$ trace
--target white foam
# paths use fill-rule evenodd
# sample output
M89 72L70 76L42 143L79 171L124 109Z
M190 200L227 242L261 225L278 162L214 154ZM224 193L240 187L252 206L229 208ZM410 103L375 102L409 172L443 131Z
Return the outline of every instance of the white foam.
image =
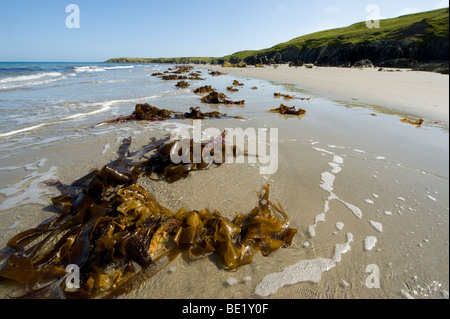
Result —
M317 224L319 222L325 222L325 213L320 213L322 214L318 214L315 219L315 223Z
M110 67L90 66L82 66L80 67L76 67L74 68L75 72L79 73L90 72L105 72L106 70L125 69L130 69L135 67L133 66L118 66Z
M62 76L62 74L58 72L44 72L46 73L41 73L30 75L21 76L9 77L1 79L0 80L0 84L16 82L22 82L34 80L39 79L46 77L57 77Z
M227 280L227 282L230 286L234 285L238 283L238 280L237 279L233 277L229 277Z
M377 242L377 238L374 236L367 236L365 239L364 243L365 245L365 250L368 251L372 250L375 246Z
M337 155L334 155L333 158L333 162L337 164L343 164L344 162L343 158Z
M120 69L131 69L135 67L133 66L117 66L113 67L105 67L103 68L107 70Z
M385 211L384 214L387 215L392 215L392 212L388 211Z
M53 82L62 80L67 78L67 77L58 72L54 72L52 73L43 73L41 77L40 75L38 78L40 80L30 80L34 77L39 75L22 76L24 77L21 78L26 79L24 78L28 78L30 79L26 81L24 80L16 81L8 83L0 84L0 90L18 89L18 88L34 86L46 84ZM50 78L45 79L46 76L49 76Z
M325 190L329 192L332 192L333 188L333 184L335 179L335 176L329 172L325 172L321 174L321 182L320 187Z
M320 152L321 152L333 155L334 153L327 150L321 148L313 147L314 149Z
M365 202L368 204L374 204L373 200L367 199L365 199Z
M105 112L109 110L110 110L112 104L119 102L120 101L109 101L109 102L104 104L103 107L94 111L89 112L85 113L80 113L69 116L63 119L64 120L70 120L82 118L88 116L97 114Z
M28 171L32 171L36 170L44 165L44 164L47 160L47 158L42 158L42 159L37 162L36 162L29 164L25 165L25 170Z
M337 164L333 162L327 164L331 167L332 167L331 173L336 174L338 174L342 169L339 164Z
M110 144L108 142L104 147L103 151L102 151L101 155L104 155L109 148L110 148Z
M336 228L340 231L343 229L344 225L345 224L341 222L337 222L336 224Z
M26 204L36 204L45 205L49 204L48 199L43 199L42 197L56 194L56 189L52 191L46 188L41 188L39 184L51 179L57 179L56 173L57 167L53 166L48 171L43 173L35 172L27 176L21 181L13 185L0 189L0 193L1 193L9 197L0 204L0 211L9 209Z
M350 244L353 240L353 235L349 232L347 235L347 242L343 244L336 244L335 249L335 253L331 259L321 257L313 260L303 260L295 264L285 268L280 272L267 275L255 288L255 293L263 297L266 297L276 292L285 285L290 285L302 282L313 282L318 283L321 279L322 273L335 267L341 260L343 255L350 250Z
M75 67L75 72L79 73L86 72L102 72L106 71L106 69L101 67L95 66L84 66L80 67Z
M433 201L437 201L437 199L429 195L427 195L427 198Z
M341 200L339 201L348 207L347 208L351 210L356 217L360 219L362 218L362 211L357 207L351 204Z
M378 231L381 232L383 231L383 228L381 223L377 222L371 220L370 223L372 226L373 227Z
M19 169L23 168L21 167L23 166L18 167L16 166L10 166L6 167L0 167L0 171L13 171Z
M365 151L357 149L354 149L355 152L362 153L367 153Z
M308 232L310 237L314 237L316 233L315 230L315 226L317 225L310 225L308 228Z
M42 123L40 124L31 126L16 130L0 134L0 137L6 137L29 131L34 130L41 127L48 125L48 123Z

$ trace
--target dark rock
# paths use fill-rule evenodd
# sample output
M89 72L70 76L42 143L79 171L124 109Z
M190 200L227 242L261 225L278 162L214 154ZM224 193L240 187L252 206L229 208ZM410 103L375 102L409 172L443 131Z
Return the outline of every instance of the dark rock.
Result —
M358 68L374 68L374 66L372 62L370 60L366 59L364 59L357 61L353 66L353 67Z
M412 69L412 70L417 71L423 71L434 72L444 74L449 74L449 61L445 61L447 62L432 62L428 63L416 64Z
M296 47L294 46L290 46L281 53L283 63L284 62L293 62L301 60L302 59L299 59L300 54L300 50Z
M276 52L272 58L275 64L276 63L281 63L282 61L282 57L281 53L277 52Z
M412 68L419 64L434 62L438 62L443 63L448 61L449 51L449 38L437 38L429 37L426 41L416 40L408 35L415 34L421 30L426 30L428 24L426 20L413 25L406 29L402 30L405 39L401 40L390 40L367 42L355 44L341 44L337 42L318 48L310 48L306 47L300 50L294 46L289 47L280 53L277 51L271 51L255 56L250 57L246 59L247 63L257 65L279 63L280 57L282 62L288 63L292 66L299 66L305 64L314 64L318 66L327 66L348 67L358 65L362 67L361 60L370 60L374 66L381 67L406 68ZM370 64L364 62L364 66L370 66ZM445 72L445 67L439 69Z
M303 60L299 59L297 60L295 60L289 63L289 66L292 67L300 67L304 65L304 64Z
M414 67L417 63L417 61L413 61L415 60L400 58L402 59L394 59L385 61L380 63L379 65L380 67L389 68L410 68Z

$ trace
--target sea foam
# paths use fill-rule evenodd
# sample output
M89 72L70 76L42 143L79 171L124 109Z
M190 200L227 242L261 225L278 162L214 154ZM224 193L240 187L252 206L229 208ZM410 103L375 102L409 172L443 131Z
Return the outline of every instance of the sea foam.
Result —
M286 267L280 272L267 275L255 288L255 293L263 297L266 297L277 292L282 286L295 284L301 282L313 282L318 283L321 279L322 273L335 267L341 260L343 255L351 249L350 244L353 240L353 235L348 232L346 244L336 244L335 249L335 253L331 259L321 257L313 260L303 260L293 265Z

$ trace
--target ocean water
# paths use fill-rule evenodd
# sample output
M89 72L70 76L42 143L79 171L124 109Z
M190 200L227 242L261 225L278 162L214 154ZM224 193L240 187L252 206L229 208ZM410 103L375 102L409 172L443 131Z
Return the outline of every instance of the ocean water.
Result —
M449 209L448 186L448 127L425 125L419 128L399 121L405 114L357 103L350 105L311 94L299 87L231 75L212 77L206 68L195 68L205 80L192 80L188 89L175 88L176 81L164 81L150 74L165 71L172 65L147 65L88 63L0 63L0 249L16 233L37 225L52 214L44 209L57 194L55 189L45 185L45 181L61 179L65 184L85 175L91 167L99 167L114 159L121 139L131 136L145 145L145 138L157 137L179 127L191 128L191 120L143 123L131 122L98 126L103 121L133 113L136 103L148 103L157 107L186 112L191 107L199 106L206 112L215 110L245 119L203 121L205 126L213 126L222 130L229 127L278 128L279 169L274 175L262 176L254 165L229 165L196 174L173 184L148 182L155 197L165 206L175 210L185 206L191 209L213 208L231 216L236 212L247 212L255 206L254 191L271 182L273 201L279 200L291 218L292 226L299 230L293 245L266 258L257 255L255 262L233 273L224 271L209 259L190 263L180 258L129 296L141 298L184 298L187 290L195 298L448 298L448 235ZM246 100L245 106L204 105L191 89L209 84L233 100ZM302 119L267 112L282 103L308 110ZM377 289L366 283L374 264L380 270L381 286ZM307 99L287 102L272 97L276 91ZM237 93L225 92L234 79L245 84ZM9 291L0 282L0 298Z
M150 76L152 72L157 72L162 68L152 65L125 65L82 63L0 63L0 137L8 137L56 124L77 125L81 119L87 123L91 120L102 119L105 114L111 114L121 111L120 105L167 95L180 93L173 86Z

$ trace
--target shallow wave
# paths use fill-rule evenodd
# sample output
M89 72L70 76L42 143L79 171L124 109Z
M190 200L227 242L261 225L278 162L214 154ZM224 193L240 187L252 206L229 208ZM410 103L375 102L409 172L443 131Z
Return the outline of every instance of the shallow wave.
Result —
M47 77L58 77L63 76L63 74L59 72L45 72L41 73L28 75L17 76L0 79L0 84L18 82L22 82L39 79Z
M13 90L40 85L48 84L54 82L63 80L67 78L67 77L61 74L59 77L46 79L29 81L21 82L16 82L4 84L0 84L0 90Z
M121 69L131 69L135 67L133 66L116 66L114 67L105 67L106 70Z
M10 137L18 134L27 132L35 130L42 127L59 123L66 121L74 120L90 116L109 111L113 105L120 104L135 102L158 98L169 95L173 92L163 93L163 94L146 97L124 100L111 100L107 101L76 103L85 109L89 110L88 112L78 113L67 116L61 119L40 123L22 128L15 130L9 131L4 133L0 133L0 138L5 137ZM67 108L71 105L66 105Z
M130 69L135 67L133 66L121 66L109 67L91 66L83 66L79 67L74 67L75 72L81 73L84 72L105 72L106 70L123 69Z

